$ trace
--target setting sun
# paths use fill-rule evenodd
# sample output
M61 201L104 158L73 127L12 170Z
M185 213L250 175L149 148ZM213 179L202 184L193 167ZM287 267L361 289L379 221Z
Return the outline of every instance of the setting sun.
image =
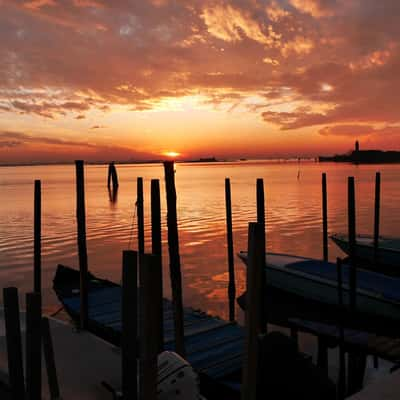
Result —
M163 155L171 158L175 158L180 156L180 153L178 152L171 151L167 151L163 153Z

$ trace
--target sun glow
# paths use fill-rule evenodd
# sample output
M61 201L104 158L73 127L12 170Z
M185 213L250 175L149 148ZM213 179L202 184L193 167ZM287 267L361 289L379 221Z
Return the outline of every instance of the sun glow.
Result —
M175 158L180 156L180 153L179 152L171 151L167 151L161 154L163 154L163 155L168 157L171 158Z

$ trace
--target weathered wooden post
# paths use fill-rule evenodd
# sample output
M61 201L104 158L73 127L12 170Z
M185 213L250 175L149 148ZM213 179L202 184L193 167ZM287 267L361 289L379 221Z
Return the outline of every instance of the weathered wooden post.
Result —
M118 177L114 161L109 164L108 173L107 185L109 190L111 189L111 182L112 184L112 188L114 192L118 189L119 185L118 181Z
M137 179L137 213L138 235L138 250L139 254L144 254L145 243L144 236L144 210L143 187L143 178L139 177Z
M159 352L163 352L164 344L163 319L163 287L162 264L162 242L161 219L161 211L160 190L159 179L151 179L151 224L152 246L152 254L158 255L159 266L156 268L157 276L154 283L155 287L154 291L158 294L158 312L161 316L159 322L159 326L156 331L159 338Z
M34 185L34 281L33 290L38 293L41 293L41 180L35 180Z
M137 322L138 318L137 289L137 259L138 253L130 250L123 251L122 268L122 299L121 320L122 324L121 333L122 388L123 398L125 400L136 399L137 393L137 341L138 333Z
M349 249L350 262L349 291L349 304L351 313L356 313L357 293L357 274L356 265L357 261L356 246L356 217L355 194L355 188L354 177L348 177L348 227ZM366 355L358 352L350 352L348 359L348 395L352 395L362 389L363 380L366 366Z
M44 317L42 319L42 335L44 355L47 374L49 390L50 396L52 400L60 399L61 398L57 373L54 354L54 349L51 334L50 326L48 318Z
M172 292L172 298L174 318L175 340L176 352L183 357L185 357L184 332L183 317L182 283L180 259L177 217L176 194L175 182L174 161L166 161L164 164L166 189L167 207L168 244L170 263L170 273Z
M257 216L257 223L262 225L263 229L264 255L266 251L266 234L265 211L265 206L264 183L262 178L258 178L256 182L256 194ZM261 300L260 307L260 332L264 334L267 332L267 325L266 310L265 303ZM266 280L262 279L261 284L261 292L264 292L265 288L265 281ZM295 328L291 328L292 334L296 334L297 339L297 332ZM265 266L264 264L262 267L263 274L259 276L264 276Z
M339 325L339 373L337 386L337 390L338 400L343 400L346 396L346 365L345 361L344 338L344 333L342 317L342 313L344 312L343 299L342 269L342 260L339 258L337 258L337 285L338 293Z
M235 307L236 291L235 282L234 259L233 237L232 218L231 193L230 179L226 177L225 182L225 193L226 215L227 237L228 266L228 273L229 277L228 288L229 315L229 320L233 322L235 319Z
M159 311L158 303L154 301L154 282L159 276L159 263L158 256L154 255L139 254L139 265L140 289L142 293L142 308L141 313L142 317L140 322L141 326L141 336L140 341L141 345L140 360L140 381L139 388L141 397L140 400L156 400L157 396L157 360L159 345L159 340L158 336L153 334L158 328L160 319L163 318L159 315Z
M375 187L375 202L374 225L374 258L375 266L376 268L379 261L379 241L380 219L380 203L381 181L381 176L380 172L376 172Z
M356 259L355 261L356 253L356 222L355 199L355 188L354 177L349 177L348 180L348 233L349 247L350 265L349 288L349 303L351 311L354 312L356 307L356 288L357 284Z
M247 285L245 321L245 350L243 366L242 387L242 391L241 396L242 400L257 400L257 388L259 343L260 323L260 306L262 297L261 288L262 290L261 282L263 278L263 269L265 265L265 246L263 230L263 225L256 223L250 223L248 237L248 254Z
M323 229L323 259L326 263L328 260L328 223L327 202L327 180L326 173L322 173L322 207Z
M6 334L8 365L9 380L11 391L11 396L12 400L20 400L25 398L25 387L23 365L22 344L21 337L20 318L18 292L17 288L13 287L3 288L3 295L4 311Z
M322 173L322 209L323 231L323 260L328 263L328 232L327 209L327 184L326 173ZM318 337L318 348L317 365L322 369L327 372L328 368L328 348L326 342L323 337Z
M40 293L26 293L26 382L27 400L36 400L41 399L41 371L41 350L42 346L41 323L41 297Z
M79 256L80 282L80 329L86 329L88 321L88 262L86 238L86 228L85 205L84 169L84 162L80 160L75 161L76 167L76 180L77 208L78 252Z

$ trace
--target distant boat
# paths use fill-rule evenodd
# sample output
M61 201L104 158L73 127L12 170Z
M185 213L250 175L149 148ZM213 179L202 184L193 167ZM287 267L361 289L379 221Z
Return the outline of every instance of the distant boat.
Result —
M356 258L360 260L364 260L371 264L377 263L376 270L380 270L379 265L390 267L388 271L383 270L382 272L388 272L392 274L400 276L400 238L379 237L377 258L375 261L374 239L372 235L358 235L356 238ZM331 238L340 249L347 254L350 252L348 236L347 234L337 233L331 236Z
M290 298L285 305L288 317L300 316L317 320L333 322L338 319L338 301L337 270L335 264L314 259L284 254L267 253L265 262L266 274L266 296L272 296L267 303L267 309L272 311L275 306L279 309L286 295ZM384 331L399 331L396 327L400 319L400 279L390 277L369 271L357 269L356 316L351 315L348 322L352 325L375 332L378 328ZM349 269L348 265L343 265L343 297L345 306L349 304ZM239 257L247 264L248 257L246 252L240 252ZM239 302L243 309L246 303L242 297Z

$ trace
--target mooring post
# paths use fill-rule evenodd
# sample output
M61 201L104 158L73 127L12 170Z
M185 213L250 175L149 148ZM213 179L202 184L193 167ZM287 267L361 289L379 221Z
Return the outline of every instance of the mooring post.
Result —
M38 293L41 293L41 180L35 180L34 185L34 281L33 290Z
M41 326L41 297L40 293L26 293L26 382L27 400L36 400L41 399L41 382L42 384L41 377L41 356L42 341Z
M84 162L80 160L75 161L76 167L76 175L77 213L78 246L80 279L80 329L87 329L88 317L88 258L87 254L86 231L85 202L84 170Z
M226 215L227 239L228 265L228 274L229 278L228 287L229 317L229 319L231 322L235 321L235 309L236 291L235 282L234 259L233 236L232 219L231 190L230 179L226 177L225 182L225 193Z
M262 287L261 282L263 278L262 271L265 265L265 246L263 230L263 226L258 223L250 223L248 233L248 262L246 286L247 293L246 298L247 305L245 315L245 350L243 366L242 385L242 391L241 396L242 400L257 400L258 374L259 334L260 332L260 306L262 298Z
M159 352L162 352L164 347L163 318L163 287L162 264L162 242L161 219L161 211L160 190L159 179L151 179L151 225L152 247L152 253L158 256L159 265L156 269L157 277L154 283L155 287L155 291L158 295L158 312L161 316L159 322L159 326L156 331L159 338Z
M145 243L144 234L144 208L143 185L143 178L139 177L137 179L137 213L138 235L138 250L139 254L144 254Z
M322 208L323 230L323 259L326 263L328 260L328 223L327 202L327 180L326 173L322 173Z
M379 241L380 219L380 203L381 181L381 176L380 172L376 172L375 187L375 202L374 225L374 258L375 266L376 268L379 260Z
M348 227L349 249L350 263L349 292L349 300L350 312L355 314L356 310L357 296L357 272L356 265L357 261L356 246L356 217L355 194L355 186L354 177L348 177ZM359 352L350 352L348 359L348 395L352 395L362 389L363 380L365 372L366 362L366 355Z
M137 398L137 345L138 330L137 325L138 316L137 291L137 259L138 253L134 251L129 250L123 251L122 264L122 299L121 320L122 324L121 335L121 351L122 355L121 359L122 365L122 392L124 400L128 400Z
M164 164L167 202L167 216L168 238L168 243L170 263L170 275L172 291L172 297L174 320L176 352L184 358L185 356L184 334L183 315L182 284L181 269L179 249L179 242L178 231L175 180L174 161L166 161Z
M112 182L112 187L114 192L118 189L119 185L118 181L118 177L114 161L109 164L108 173L107 184L109 191L111 188L111 184Z
M348 180L348 234L349 246L350 266L349 289L349 303L351 312L354 312L356 307L356 287L357 283L356 262L355 258L356 256L356 223L355 200L355 188L354 177L349 177Z
M256 193L257 215L257 223L261 225L263 229L264 255L266 252L266 234L265 211L265 204L264 183L262 178L258 178L256 182ZM261 300L260 307L260 332L264 334L267 332L267 325L266 310L265 303ZM265 279L262 279L261 284L261 291L264 292L265 288ZM262 273L260 276L265 276L265 264L262 267ZM292 332L296 329L295 328L291 328ZM297 333L296 335L296 341L297 339Z
M322 173L322 209L323 231L323 260L328 263L328 232L327 209L327 184L326 173ZM328 369L328 348L326 342L322 337L318 337L318 349L317 364L322 370L327 371Z
M346 396L346 365L345 361L344 338L344 334L342 314L344 311L343 300L342 267L342 260L339 258L337 258L337 285L338 299L339 319L338 323L339 327L339 373L337 386L337 390L338 400L344 400Z
M156 400L157 396L157 360L159 345L159 338L153 334L158 328L160 319L163 318L159 314L159 308L157 302L154 301L154 283L159 277L158 269L159 265L158 256L154 255L139 254L139 265L140 289L142 293L142 302L141 336L140 341L141 345L140 358L140 379L139 388L141 397L140 400Z
M42 335L44 355L47 374L48 383L50 396L52 400L60 399L60 391L58 379L54 353L54 349L51 335L50 324L48 318L44 317L42 319Z
M11 396L12 400L19 400L25 398L25 387L23 365L22 344L21 335L18 290L14 287L3 288L3 295L4 311L6 335L9 380L11 391Z

